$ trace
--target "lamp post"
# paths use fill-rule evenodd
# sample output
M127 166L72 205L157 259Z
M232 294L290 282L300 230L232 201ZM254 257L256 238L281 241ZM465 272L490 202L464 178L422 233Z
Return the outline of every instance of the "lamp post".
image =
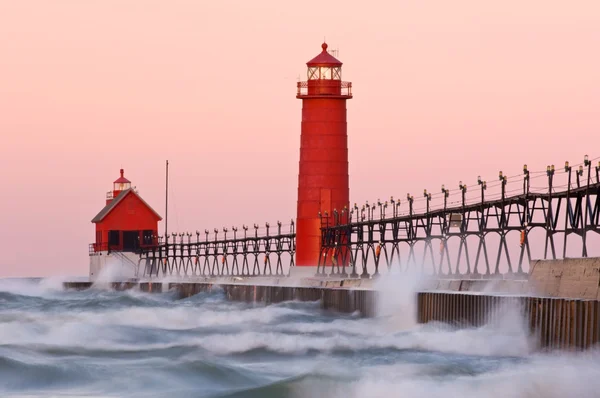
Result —
M431 224L430 209L431 193L427 193L427 189L424 189L423 196L425 197L426 201L426 239L425 243L427 247L431 248ZM425 265L423 261L422 266L422 271L424 271L424 267ZM433 272L435 273L435 265L432 264L433 268ZM433 260L433 256L432 254L432 262Z
M409 216L412 217L413 213L413 206L414 196L413 196L409 193L407 193L407 199L409 203Z
M374 218L374 211L376 207L376 205L374 202L369 208L367 205L367 209L369 212L369 219L371 222Z
M486 190L487 186L487 182L482 180L480 175L479 177L478 175L478 185L480 185L481 189L481 198L482 206L485 199L484 196L484 191Z
M548 259L547 258L548 243L551 239L552 234L550 230L552 227L553 212L552 209L552 189L553 177L555 173L555 169L554 165L547 165L548 187L548 211L546 217L546 236L544 254L544 259ZM551 248L553 253L553 258L555 258L554 247L552 240Z
M499 171L499 179L501 182L501 186L502 198L503 202L505 198L505 189L507 182L507 176L503 175L503 171Z
M580 188L581 186L580 176L581 178L583 175L583 167L581 164L578 169L576 171L576 180L577 188Z
M449 190L445 188L445 185L442 185L441 187L441 191L443 195L444 201L444 211L446 210L447 206L447 199L449 196Z
M329 226L329 216L328 211L325 211L323 216L325 219L325 227L328 228ZM321 217L321 213L319 213L320 218ZM321 224L322 225L323 225L322 221Z
M500 224L501 225L503 229L506 222L505 207L504 205L505 201L506 188L507 180L507 176L503 175L503 171L499 171L499 179L501 183L501 198L502 203L501 205L502 207L501 211Z
M425 190L424 188L424 192L423 196L425 197L426 201L426 212L428 215L429 211L430 204L431 198L431 193L428 193L426 188Z
M447 207L447 199L449 196L449 190L445 188L445 184L442 184L441 189L442 195L443 193L444 203L444 219L442 229L442 234L445 238L445 236L448 231L447 217L446 213Z
M408 238L411 239L413 238L413 217L412 219L413 213L413 207L414 197L409 193L407 193L407 199L409 203L409 231Z
M570 197L571 182L572 168L569 164L569 162L565 161L564 171L568 174L567 195L566 200L566 205L567 207L565 213L564 229L565 229L564 233L563 250L563 258L566 258L567 240L568 235L569 215L571 206Z
M459 189L461 190L462 202L462 206L464 210L466 199L467 186L460 181L459 182Z
M588 257L587 250L587 245L586 241L587 233L588 226L587 225L588 215L590 207L589 190L591 179L591 162L589 159L588 155L585 155L584 160L584 164L587 168L587 181L585 195L585 201L586 203L584 207L585 211L584 220L584 228L582 232L583 233L582 240L583 240L582 257Z
M393 196L390 197L390 202L392 207L393 215L394 218L398 217L399 213L400 200L394 200Z
M485 218L484 211L485 191L487 187L487 183L481 179L481 176L478 176L478 184L480 185L481 189L481 220L479 224L479 231L481 235L481 239L483 239L483 232L485 228ZM486 260L487 262L487 257Z

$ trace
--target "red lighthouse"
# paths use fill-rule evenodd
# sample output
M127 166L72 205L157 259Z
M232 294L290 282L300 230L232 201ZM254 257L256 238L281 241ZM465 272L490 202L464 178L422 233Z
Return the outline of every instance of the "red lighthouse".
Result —
M155 211L141 198L136 189L131 187L131 182L124 175L124 170L120 169L120 178L114 181L112 190L107 193L105 206L91 221L95 224L96 234L96 242L90 245L90 277L95 278L103 267L109 262L120 264L126 268L129 276L136 276L138 261L136 251L141 248L156 245L158 241L158 222L163 218Z
M320 250L320 233L321 221L318 212L331 214L335 209L339 212L349 207L349 190L346 100L352 99L351 83L341 81L342 63L327 51L327 44L323 43L321 53L307 63L307 81L298 83L297 98L302 100L301 144L300 151L296 235L296 266L316 266L319 260Z

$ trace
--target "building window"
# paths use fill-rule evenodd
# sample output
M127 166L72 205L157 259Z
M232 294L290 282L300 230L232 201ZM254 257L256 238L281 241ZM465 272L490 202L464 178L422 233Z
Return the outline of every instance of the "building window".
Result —
M120 231L116 231L112 230L108 232L108 238L109 242L108 242L110 246L119 246L120 244Z

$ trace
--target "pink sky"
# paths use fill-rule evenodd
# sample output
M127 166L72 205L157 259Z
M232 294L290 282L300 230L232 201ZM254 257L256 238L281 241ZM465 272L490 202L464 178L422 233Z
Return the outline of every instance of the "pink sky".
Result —
M324 36L343 62L343 79L353 82L354 99L348 102L351 201L361 202L430 189L436 193L443 182L453 190L460 180L474 184L478 174L493 181L500 169L509 175L518 174L524 162L540 171L549 163L580 162L584 154L600 157L600 4L597 0L488 2L479 0L431 1L324 2L148 0L54 1L0 0L0 272L2 276L88 275L87 245L95 237L90 220L104 205L104 196L122 166L142 196L164 216L164 159L171 162L170 230L189 231L217 227L288 220L295 216L301 102L294 97L297 76L305 77L305 63L318 53Z

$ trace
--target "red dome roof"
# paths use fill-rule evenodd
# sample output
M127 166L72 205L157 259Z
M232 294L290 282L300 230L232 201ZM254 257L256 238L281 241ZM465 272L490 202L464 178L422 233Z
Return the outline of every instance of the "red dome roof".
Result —
M115 183L131 183L131 181L130 181L124 177L124 169L120 169L120 174L121 174L120 178L119 178L113 182Z
M322 45L322 52L311 60L307 62L307 66L311 67L318 66L330 66L328 67L337 66L341 66L342 62L337 59L327 52L328 45L324 42Z

